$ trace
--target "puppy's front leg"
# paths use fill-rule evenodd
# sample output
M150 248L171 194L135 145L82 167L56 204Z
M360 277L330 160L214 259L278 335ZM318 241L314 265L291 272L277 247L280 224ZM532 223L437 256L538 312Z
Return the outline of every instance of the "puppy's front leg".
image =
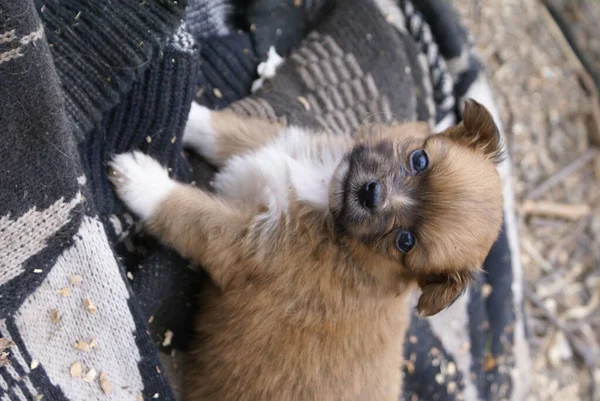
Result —
M179 183L169 178L166 170L155 160L139 151L117 155L109 164L112 169L109 174L118 195L131 210L142 219L147 229L163 243L171 247L184 257L202 265L219 285L224 286L238 273L235 269L240 266L235 261L240 259L242 250L241 243L251 215L235 208L208 193L191 186Z
M260 119L241 116L231 111L213 111L196 103L192 103L183 138L184 145L189 146L216 166L221 166L229 157L261 147L281 133L282 126Z

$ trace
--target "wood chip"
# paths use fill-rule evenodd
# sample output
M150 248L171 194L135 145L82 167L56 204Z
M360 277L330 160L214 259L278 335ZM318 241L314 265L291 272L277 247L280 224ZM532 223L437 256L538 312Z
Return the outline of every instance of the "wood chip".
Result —
M492 370L496 367L497 363L497 360L490 354L486 354L484 360L484 371L487 372L491 371Z
M41 401L43 399L44 395L43 394L39 394L35 396L34 400L37 401Z
M177 138L176 136L173 136L171 140L171 143L174 144L176 142Z
M43 270L41 269L34 269L33 272L37 274L43 273Z
M62 318L59 314L58 310L56 309L51 309L49 312L51 324L58 324L62 319Z
M152 138L150 136L146 136L146 138L145 138L147 143L151 143L152 142Z
M148 322L150 324L154 321L154 317L153 315L149 317Z
M83 378L83 380L89 383L91 383L95 380L97 373L95 369L93 368L91 368L85 375Z
M97 312L97 308L92 302L89 298L90 297L85 297L83 301L84 306L88 312L92 313L96 313Z
M418 338L416 336L412 335L409 338L409 342L412 344L416 344L418 342Z
M303 107L304 107L306 111L309 111L311 109L310 105L308 101L305 97L301 96L299 96L295 99L300 103L301 103Z
M223 95L219 88L213 88L213 93L215 97L219 98L219 99L223 97Z
M485 299L487 299L492 292L493 291L493 287L490 284L486 283L484 284L483 284L481 289L482 297Z
M78 285L82 283L83 279L83 277L79 275L72 275L69 279L70 283L73 285Z
M160 393L155 393L153 396L154 399L158 399L160 395L158 394Z
M71 364L70 369L70 373L71 377L81 377L82 373L82 364L79 362L75 362Z
M455 363L451 362L449 362L447 366L447 374L450 376L454 376L456 373L456 367Z
M77 349L85 352L89 352L90 348L90 344L82 340L77 340L77 341L74 346Z
M411 375L413 375L415 371L415 367L414 363L410 362L411 361L406 361L405 364L406 369L408 374Z
M163 347L167 347L171 345L173 336L173 332L171 330L167 330L164 334L164 338L162 344Z
M36 369L39 365L39 361L35 359L33 359L30 364L30 369L32 370Z
M126 275L129 280L133 281L134 277L132 272L128 271Z
M143 395L140 391L140 393L138 393L136 401L143 401Z
M71 295L71 290L69 287L65 287L56 291L57 293L58 294L64 297L67 297Z
M100 386L104 394L111 394L112 390L112 386L107 377L107 375L105 372L101 372L100 376L99 381Z

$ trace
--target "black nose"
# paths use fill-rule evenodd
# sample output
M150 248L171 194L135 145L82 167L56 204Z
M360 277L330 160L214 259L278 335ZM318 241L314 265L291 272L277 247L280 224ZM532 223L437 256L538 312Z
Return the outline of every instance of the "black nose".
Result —
M368 209L374 209L379 204L381 196L381 188L380 184L375 181L370 181L362 186L362 188L358 190L358 200L362 206Z

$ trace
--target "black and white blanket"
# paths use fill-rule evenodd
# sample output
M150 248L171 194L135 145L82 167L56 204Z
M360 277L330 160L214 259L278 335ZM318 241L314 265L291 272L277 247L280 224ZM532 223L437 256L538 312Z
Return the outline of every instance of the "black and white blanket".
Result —
M186 349L195 307L194 296L206 278L202 272L189 269L186 261L139 233L136 223L115 197L107 180L105 165L110 155L138 148L160 159L178 179L207 187L214 169L182 148L181 138L191 101L288 123L314 125L330 131L355 130L364 120L387 122L420 119L439 129L458 120L464 97L474 97L495 112L491 93L463 26L449 3L436 0L211 0L93 0L0 0L0 400L176 400L159 355L172 356ZM521 400L527 386L528 356L522 309L521 279L508 161L500 167L505 183L505 228L486 261L479 282L450 309L431 319L414 318L406 336L404 400ZM264 61L271 47L286 60L256 93L250 93L259 62Z

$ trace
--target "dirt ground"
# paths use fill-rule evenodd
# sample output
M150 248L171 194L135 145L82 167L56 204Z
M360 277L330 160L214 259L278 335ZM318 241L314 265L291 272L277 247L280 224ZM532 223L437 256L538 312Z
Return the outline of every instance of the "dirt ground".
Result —
M591 140L598 135L598 119L594 119L594 89L541 0L454 0L473 36L476 46L487 65L501 114L512 160L525 286L525 305L532 357L531 392L527 401L557 401L600 400L600 189L600 157ZM599 36L591 39L597 44L600 39L600 29L595 29Z

